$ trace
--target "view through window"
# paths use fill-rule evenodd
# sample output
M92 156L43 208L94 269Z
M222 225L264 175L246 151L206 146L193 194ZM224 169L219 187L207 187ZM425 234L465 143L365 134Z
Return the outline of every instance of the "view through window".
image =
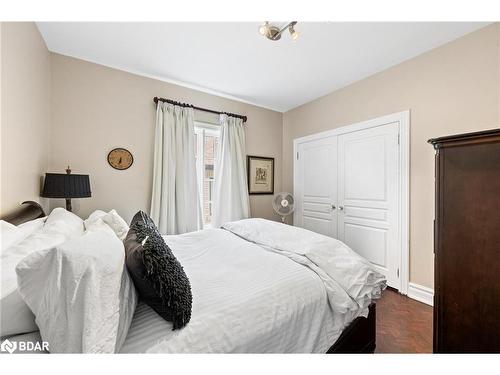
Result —
M210 227L212 222L212 216L213 212L212 207L213 192L214 170L219 139L219 127L202 123L196 123L195 127L196 147L196 165L200 198L202 209L203 221L204 227Z

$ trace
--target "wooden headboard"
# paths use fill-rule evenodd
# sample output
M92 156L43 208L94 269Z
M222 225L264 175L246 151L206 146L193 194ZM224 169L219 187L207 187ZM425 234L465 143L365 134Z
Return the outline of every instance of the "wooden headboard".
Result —
M24 201L19 207L18 209L0 219L10 223L14 225L18 225L28 221L32 220L46 216L44 211L40 204L34 201Z

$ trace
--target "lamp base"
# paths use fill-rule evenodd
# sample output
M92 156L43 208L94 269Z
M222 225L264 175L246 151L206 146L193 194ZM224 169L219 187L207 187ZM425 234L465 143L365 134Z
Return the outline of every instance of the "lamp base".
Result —
M71 199L67 198L66 201L66 210L70 212L72 211L72 208Z

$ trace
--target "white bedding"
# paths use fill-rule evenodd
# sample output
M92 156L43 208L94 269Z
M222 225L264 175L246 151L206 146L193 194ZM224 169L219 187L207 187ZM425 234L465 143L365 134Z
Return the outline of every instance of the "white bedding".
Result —
M386 286L385 276L375 271L369 262L351 249L344 243L336 239L301 228L259 218L253 218L226 223L222 227L246 240L260 245L269 250L280 254L308 267L320 276L326 287L332 309L343 312L360 308L368 307L372 299L378 299Z
M34 252L24 258L16 267L19 287L19 292L36 317L36 323L43 339L49 343L49 351L56 353L113 353L118 351L125 339L136 307L137 295L124 264L124 251L123 244L109 227L104 224L90 228L82 235L57 246Z
M25 257L34 252L59 245L72 238L80 236L84 231L83 220L71 213L61 208L55 208L47 218L34 220L20 225L16 228L31 227L33 232L21 241L1 252L0 257L1 280L0 287L0 337L31 332L37 329L34 316L19 293L18 288L17 276L15 270L16 265Z
M340 304L333 304L324 278L337 271L330 266L320 278L316 269L299 257L282 253L283 246L292 252L291 244L286 242L274 248L243 239L241 230L234 225L233 229L238 235L223 229L211 229L174 236L165 236L166 241L184 268L190 280L193 296L193 308L191 321L181 330L172 331L172 324L163 319L147 305L139 302L126 339L120 351L126 353L325 353L340 335L343 329L357 316L367 316L368 310L366 303L358 304L354 294L376 297L379 289L383 287L383 280L369 290L355 285L361 275L334 275L342 280L334 280L353 302L346 311ZM340 250L339 261L347 253ZM271 234L266 242L276 235ZM343 295L339 302L347 299Z
M314 353L325 353L345 327L354 317L367 314L367 309L358 309L345 314L335 313L330 308L324 284L315 272L283 256L269 251L222 229L210 229L181 235L164 237L183 266L190 280L193 294L193 308L191 321L184 329L171 331L171 323L165 321L146 305L139 304L126 340L121 350L123 352L172 353L289 353L293 352Z

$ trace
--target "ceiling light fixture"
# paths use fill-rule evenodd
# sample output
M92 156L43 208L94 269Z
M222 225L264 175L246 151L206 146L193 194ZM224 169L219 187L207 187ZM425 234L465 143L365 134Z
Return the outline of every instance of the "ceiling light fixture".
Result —
M283 32L288 29L293 40L297 40L299 33L295 30L295 26L297 23L297 21L293 21L288 23L282 27L270 24L267 20L264 24L259 27L259 33L264 36L271 40L275 41L280 40Z

